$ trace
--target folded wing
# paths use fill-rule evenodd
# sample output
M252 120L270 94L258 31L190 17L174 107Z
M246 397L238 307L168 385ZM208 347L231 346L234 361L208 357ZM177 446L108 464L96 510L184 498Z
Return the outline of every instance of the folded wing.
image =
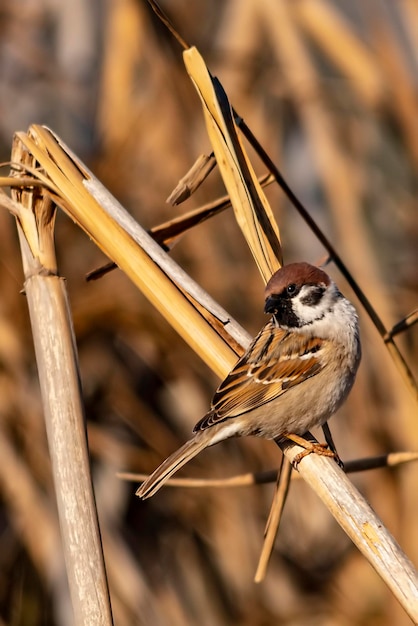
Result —
M227 418L235 417L255 409L285 393L288 389L319 373L324 367L323 355L328 341L317 337L308 338L300 333L279 329L273 319L259 333L247 351L236 364L214 395L211 410L195 427L194 431L203 430Z

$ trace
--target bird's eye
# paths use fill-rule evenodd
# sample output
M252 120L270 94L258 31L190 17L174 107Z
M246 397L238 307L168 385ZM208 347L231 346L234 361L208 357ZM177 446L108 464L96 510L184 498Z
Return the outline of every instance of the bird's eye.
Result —
M294 283L290 284L289 284L286 289L287 293L292 296L293 295L296 293L297 289L297 288L296 284L292 284Z

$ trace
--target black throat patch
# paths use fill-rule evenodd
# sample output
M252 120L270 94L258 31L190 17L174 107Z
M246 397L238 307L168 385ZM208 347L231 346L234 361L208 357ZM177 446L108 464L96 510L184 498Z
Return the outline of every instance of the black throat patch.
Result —
M278 297L276 301L277 301L277 306L273 313L275 319L279 326L284 326L290 328L297 328L301 326L298 316L294 313L291 299L286 297Z

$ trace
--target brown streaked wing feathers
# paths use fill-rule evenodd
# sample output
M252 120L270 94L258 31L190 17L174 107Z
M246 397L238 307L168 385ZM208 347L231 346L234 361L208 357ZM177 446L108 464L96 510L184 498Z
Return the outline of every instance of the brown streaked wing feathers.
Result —
M317 374L324 367L321 352L327 341L316 337L308 339L303 335L278 328L272 319L262 330L254 340L246 354L240 359L220 386L214 396L211 411L195 426L195 430L202 430L231 417L235 417L254 409L278 397L292 387Z

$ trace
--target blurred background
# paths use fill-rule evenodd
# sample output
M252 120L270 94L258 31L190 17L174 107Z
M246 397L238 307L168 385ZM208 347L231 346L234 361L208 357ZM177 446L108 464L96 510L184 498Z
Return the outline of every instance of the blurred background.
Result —
M411 623L389 591L310 490L300 482L292 486L267 578L260 586L253 582L273 489L271 485L236 489L166 489L144 503L134 496L136 486L115 477L117 470L150 471L188 437L195 422L204 414L218 381L118 270L93 283L86 283L84 274L108 260L64 214L59 213L55 231L60 273L67 278L79 351L93 473L110 587L115 624L228 626L312 625L399 626ZM418 6L415 0L245 0L160 0L185 40L199 48L212 72L220 79L234 106L281 169L289 184L329 237L388 328L417 307L418 69ZM198 156L211 151L198 98L184 70L180 48L143 0L18 0L2 0L0 15L0 159L9 161L13 133L37 122L51 126L146 229L226 193L216 169L191 199L177 209L164 201ZM27 308L22 292L23 275L14 221L6 212L0 215L0 624L68 626L72 621ZM331 426L341 458L347 459L418 448L417 408L374 327L360 309L364 357L353 393ZM183 235L170 254L252 334L263 325L261 280L230 211ZM418 565L418 465L353 475L353 480L414 563ZM279 467L279 450L270 442L250 439L226 442L203 453L184 470L187 476L218 477ZM266 191L281 230L285 261L321 262L325 252L276 186ZM396 340L412 370L417 376L418 330L415 326ZM332 264L327 269L347 296L359 304ZM257 174L265 171L250 149Z

